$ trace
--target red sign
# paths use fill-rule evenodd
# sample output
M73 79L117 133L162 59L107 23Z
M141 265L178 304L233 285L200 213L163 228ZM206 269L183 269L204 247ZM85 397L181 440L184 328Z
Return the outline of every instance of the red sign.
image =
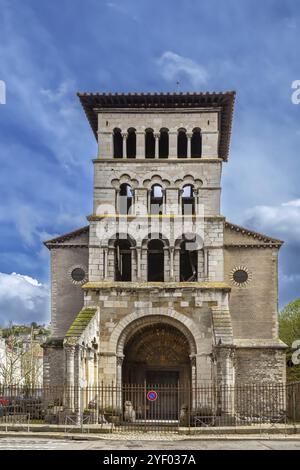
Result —
M158 397L158 395L156 391L152 390L148 392L147 395L147 399L150 401L155 401Z

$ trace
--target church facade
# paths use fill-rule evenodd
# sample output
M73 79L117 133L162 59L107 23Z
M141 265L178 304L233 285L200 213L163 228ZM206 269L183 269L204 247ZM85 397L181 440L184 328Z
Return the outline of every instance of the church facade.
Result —
M51 254L52 294L51 336L44 347L44 385L95 386L102 384L184 384L193 387L204 385L241 385L251 383L285 383L285 346L278 338L278 254L282 241L236 225L225 218L220 209L222 167L228 159L235 92L224 93L124 94L78 93L79 98L98 144L98 156L93 160L94 170L93 213L87 217L89 225L45 242Z

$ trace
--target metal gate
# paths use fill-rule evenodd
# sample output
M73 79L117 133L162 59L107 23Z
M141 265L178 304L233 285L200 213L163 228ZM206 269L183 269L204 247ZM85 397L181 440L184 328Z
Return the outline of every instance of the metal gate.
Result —
M145 430L149 431L166 430L175 430L179 428L180 412L180 389L177 384L152 384L146 383L142 385L123 385L122 394L123 412L118 426L119 430Z

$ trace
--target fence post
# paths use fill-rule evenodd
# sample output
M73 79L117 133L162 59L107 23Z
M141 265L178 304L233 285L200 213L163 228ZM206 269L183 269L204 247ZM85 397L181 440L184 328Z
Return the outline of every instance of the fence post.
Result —
M147 392L146 385L146 381L144 381L144 429L146 432L146 419L147 407L146 409L147 405L147 400L146 402L147 398L146 396Z

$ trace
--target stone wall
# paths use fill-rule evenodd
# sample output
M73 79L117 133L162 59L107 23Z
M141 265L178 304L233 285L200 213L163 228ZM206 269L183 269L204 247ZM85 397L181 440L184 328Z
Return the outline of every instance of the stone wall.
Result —
M149 187L155 183L160 184L166 191L166 200L169 206L172 203L177 204L179 191L185 184L190 183L198 190L198 201L203 207L204 211L204 215L212 216L220 214L220 191L221 163L218 159L206 160L199 159L195 161L188 159L178 161L174 160L157 160L115 159L112 161L97 159L94 163L94 214L104 213L103 205L107 204L111 208L117 208L117 190L123 182L130 184L135 190L135 196L136 202L147 208L148 202L147 202ZM113 211L110 209L109 214Z
M137 159L145 158L145 130L148 128L153 129L155 135L163 128L168 129L169 137L169 158L177 158L177 133L180 128L184 128L190 134L194 128L200 128L202 135L202 156L206 157L216 157L218 153L219 125L219 115L218 110L197 110L189 111L182 109L175 111L170 110L166 111L156 109L152 111L136 110L132 111L120 110L116 110L102 111L98 113L98 135L99 149L98 153L101 158L111 158L113 155L113 139L112 137L114 128L120 129L126 140L126 134L130 128L136 129L137 152Z
M242 247L232 247L226 246L224 251L225 269L224 281L231 285L230 308L234 334L235 338L262 338L269 339L278 337L278 304L277 271L277 264L278 248ZM249 282L241 286L236 286L232 279L232 273L237 267L242 267L247 269L249 276Z
M64 353L62 342L55 344L48 344L44 345L43 350L43 383L44 387L62 387L64 384L64 372L65 368Z
M195 372L197 376L196 380L200 383L211 382L213 376L211 356L213 343L213 328L211 310L211 304L219 304L220 312L227 307L226 294L220 290L209 289L201 291L196 288L185 289L177 288L177 289L142 287L142 284L135 284L130 287L119 288L115 285L108 289L99 289L99 291L88 290L85 299L85 306L91 306L98 305L100 310L100 348L99 379L109 382L118 380L117 374L118 358L124 353L118 349L119 337L130 324L135 325L137 329L150 322L167 323L173 321L176 328L181 326L187 329L189 335L195 339L196 353L191 353L194 359Z
M256 348L238 348L236 351L236 384L241 385L253 382L260 384L269 383L279 384L280 383L285 383L286 364L285 357L285 349L265 348Z
M51 309L52 313L51 318L51 337L63 338L74 319L83 306L83 292L80 284L74 283L71 276L71 272L74 268L80 266L88 273L88 247L69 246L56 248L51 250L51 275L52 279L51 290L51 298L52 304Z

